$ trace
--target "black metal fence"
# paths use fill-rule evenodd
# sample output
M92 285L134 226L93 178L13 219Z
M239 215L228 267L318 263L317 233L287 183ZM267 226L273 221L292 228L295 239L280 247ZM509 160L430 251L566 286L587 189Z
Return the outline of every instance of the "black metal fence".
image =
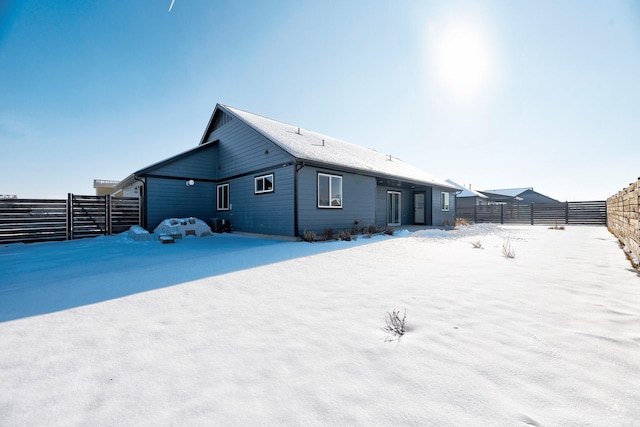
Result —
M485 222L492 223L509 224L552 225L560 224L607 225L607 212L606 201L586 201L581 202L539 203L524 204L514 203L509 203L482 205L477 205L469 207L456 207L456 217L475 223L481 223Z
M28 243L46 241L68 240L114 234L128 230L131 226L140 224L140 205L139 198L102 196L86 196L69 194L66 200L62 199L0 199L0 243L15 243L19 242Z

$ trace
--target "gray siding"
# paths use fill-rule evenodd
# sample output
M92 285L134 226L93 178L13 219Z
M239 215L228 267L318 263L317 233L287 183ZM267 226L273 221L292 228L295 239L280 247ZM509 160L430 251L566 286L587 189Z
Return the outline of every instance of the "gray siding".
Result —
M217 172L217 182L220 184L229 182L231 211L217 211L213 217L230 220L234 231L289 236L295 235L294 224L294 182L295 158L253 129L234 117L228 116L229 120L208 135L206 141L218 141L217 157L214 166ZM254 178L257 176L274 173L274 192L256 195L254 191Z
M217 162L215 166L218 179L223 180L241 174L249 173L261 170L266 167L293 162L294 158L288 153L253 129L236 118L232 118L229 122L209 134L206 141L212 141L219 140Z
M218 147L212 144L200 150L161 166L152 170L149 174L184 178L185 179L216 179L216 166L215 168Z
M450 225L454 225L455 221L456 200L455 193L450 191L445 190L445 192L449 192L450 196L450 202L449 211L443 211L441 205L441 194L444 190L435 187L432 194L433 210L432 217L434 226Z
M359 228L375 224L375 206L376 184L375 178L357 174L343 173L309 166L305 166L298 173L298 234L302 235L305 229L319 233L323 233L325 229L332 228L336 233L340 230L350 230L357 220ZM343 207L338 209L317 208L317 177L319 172L338 175L342 176Z
M472 197L456 197L456 207L459 208L473 208L475 205L480 204L480 198L476 196Z
M194 186L187 187L184 180L173 179L147 178L146 188L147 194L146 200L147 206L147 228L152 232L163 219L178 217L195 217L207 222L215 215L215 184L210 182L196 181Z
M231 207L230 211L217 211L214 217L231 221L233 230L242 232L288 236L294 236L294 207L293 194L295 165L285 167L280 166L276 169L255 174L243 176L226 181L229 185L230 203ZM274 189L273 193L255 194L254 177L271 173L274 175Z

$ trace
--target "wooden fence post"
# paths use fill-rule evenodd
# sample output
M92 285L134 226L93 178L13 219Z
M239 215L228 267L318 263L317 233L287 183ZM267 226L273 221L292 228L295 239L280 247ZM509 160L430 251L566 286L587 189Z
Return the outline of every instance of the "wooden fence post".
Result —
M111 235L112 233L112 223L111 202L111 196L106 194L105 199L105 235Z
M534 203L532 202L530 205L530 224L533 225L535 224L534 216L535 217Z
M567 200L565 203L565 224L569 225L569 203ZM606 204L605 205L606 207Z
M73 238L73 193L68 193L67 201L66 206L66 219L67 225L66 240L72 240Z
M503 224L504 224L504 204L500 204L500 223Z

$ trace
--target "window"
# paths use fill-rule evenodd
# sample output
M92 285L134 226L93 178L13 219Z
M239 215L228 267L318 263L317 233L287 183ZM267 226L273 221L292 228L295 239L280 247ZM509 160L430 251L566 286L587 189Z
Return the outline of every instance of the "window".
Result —
M449 211L450 201L450 193L444 192L442 192L441 195L441 210L444 211Z
M229 195L229 183L223 184L217 186L217 210L230 210Z
M342 208L342 176L331 175L322 173L318 173L318 208Z
M260 176L255 178L255 191L254 189L255 194L261 194L275 191L274 190L274 178L272 173L268 175Z

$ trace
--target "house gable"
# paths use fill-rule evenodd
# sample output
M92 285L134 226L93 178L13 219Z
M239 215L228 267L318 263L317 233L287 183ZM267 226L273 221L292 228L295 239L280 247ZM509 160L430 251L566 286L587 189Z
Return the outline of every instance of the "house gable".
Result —
M147 176L151 175L190 179L201 179L212 180L216 179L216 170L214 166L217 162L218 149L217 142L213 142L193 149L152 165L135 173L136 176Z
M240 175L258 174L270 170L291 166L295 160L291 155L257 130L238 118L224 110L218 105L212 116L207 130L203 136L201 144L207 144L218 140L218 153L216 167L217 177L219 181Z
M213 122L211 130L212 132L220 128L231 121L232 120L231 116L227 114L220 110L217 110L216 114L214 116Z
M211 133L221 128L233 120L232 116L226 113L221 109L220 109L218 104L214 110L205 129L199 145L203 145L207 143L211 142L215 139L211 139Z

